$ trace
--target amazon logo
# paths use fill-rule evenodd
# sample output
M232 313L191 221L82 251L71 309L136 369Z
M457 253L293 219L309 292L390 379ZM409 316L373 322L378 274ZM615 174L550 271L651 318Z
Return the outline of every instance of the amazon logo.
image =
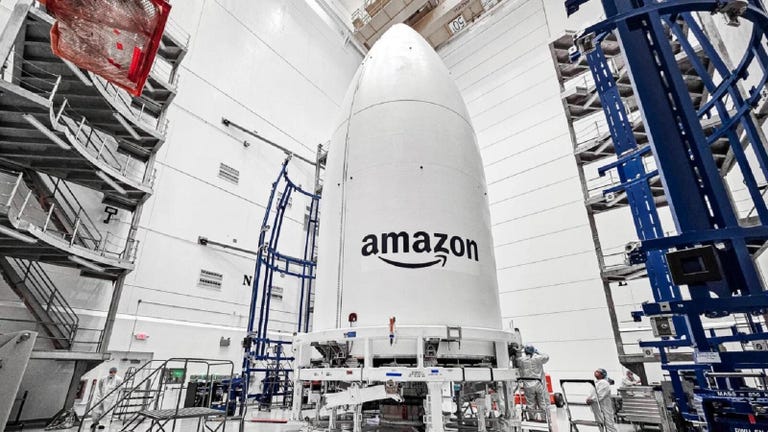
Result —
M415 232L412 236L406 231L383 233L379 235L369 234L363 237L361 253L364 257L375 255L382 261L396 267L414 269L431 267L437 265L444 267L450 255L460 258L465 258L470 260L479 261L478 246L474 240L453 236L443 233L429 233L422 231ZM414 256L413 260L402 261L383 256L379 254L403 254L397 256L405 258L417 253L421 256ZM424 259L422 254L432 256Z

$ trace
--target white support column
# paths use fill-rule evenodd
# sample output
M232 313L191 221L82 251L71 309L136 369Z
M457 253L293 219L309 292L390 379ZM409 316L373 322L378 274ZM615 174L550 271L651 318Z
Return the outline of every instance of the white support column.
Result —
M337 418L337 408L335 407L330 411L329 416L329 431L333 431L336 430L337 426L336 422Z
M420 337L416 339L416 345L417 367L420 368L424 368L424 339Z
M355 408L354 414L353 427L353 432L362 432L362 404L358 404Z
M304 344L298 344L294 353L294 359L295 357L293 372L293 392L291 416L290 415L291 420L298 421L302 419L301 414L303 390L302 382L299 377L301 368L303 365L303 352Z
M510 362L509 349L505 341L498 341L494 343L496 355L496 367L501 368L506 368L510 366Z
M374 367L373 365L371 349L371 340L367 338L365 338L364 340L363 338L364 350L364 367L369 369Z
M425 405L425 422L427 427L426 432L443 432L444 430L442 411L442 392L443 382L430 382L427 384L428 390L428 394Z
M487 401L485 395L474 400L477 410L477 432L486 432L486 421Z

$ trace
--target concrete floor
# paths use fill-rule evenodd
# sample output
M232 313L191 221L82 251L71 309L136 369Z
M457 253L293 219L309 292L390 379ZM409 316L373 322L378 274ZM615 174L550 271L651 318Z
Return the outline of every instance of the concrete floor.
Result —
M289 432L308 431L305 424L301 423L270 424L250 421L254 419L282 419L287 418L287 413L279 411L261 412L246 415L248 419L245 423L244 430L251 432ZM565 409L552 408L552 432L570 432L569 424ZM191 432L196 430L197 421L187 419L177 423L175 430L179 432ZM583 408L575 408L573 414L575 419L591 419L591 412ZM121 430L123 424L119 421L115 421L103 431L107 432L117 432ZM409 428L382 428L378 428L378 432L388 432L413 431ZM226 426L226 431L238 431L239 427L237 422L229 422ZM618 425L619 432L628 432L633 431L632 425ZM597 432L597 429L581 426L579 432ZM30 432L42 432L44 429L23 429ZM170 424L165 428L167 432L171 432ZM89 431L87 423L82 430ZM138 428L137 431L145 431L147 428ZM208 425L215 429L214 422ZM66 431L77 431L77 427ZM216 432L226 432L220 429Z

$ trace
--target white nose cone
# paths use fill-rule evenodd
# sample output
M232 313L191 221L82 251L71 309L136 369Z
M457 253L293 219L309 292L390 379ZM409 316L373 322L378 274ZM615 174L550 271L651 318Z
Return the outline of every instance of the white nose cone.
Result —
M495 263L484 172L475 136L463 99L440 58L421 36L406 25L395 25L380 39L365 58L352 82L343 106L342 120L332 136L323 192L318 259L318 276L314 312L314 331L349 327L348 317L353 313L358 317L355 326L386 326L394 316L398 325L445 325L501 329L501 323Z

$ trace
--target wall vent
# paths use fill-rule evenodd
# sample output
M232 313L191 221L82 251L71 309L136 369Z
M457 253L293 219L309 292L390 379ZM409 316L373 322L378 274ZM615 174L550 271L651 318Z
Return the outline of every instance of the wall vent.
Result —
M222 286L223 278L223 274L222 274L202 269L201 268L198 282L198 286L220 290Z
M217 176L234 184L239 184L239 180L240 172L236 169L223 163L220 163L219 171Z

